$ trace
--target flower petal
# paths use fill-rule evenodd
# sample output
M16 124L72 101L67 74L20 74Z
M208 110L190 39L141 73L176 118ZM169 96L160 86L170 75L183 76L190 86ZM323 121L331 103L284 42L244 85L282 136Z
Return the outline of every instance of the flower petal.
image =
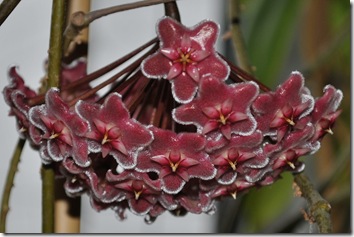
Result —
M204 126L202 132L204 134L206 134L214 130L218 129L219 125L220 124L216 121L214 120L209 120Z
M188 64L186 70L188 74L194 81L198 83L200 78L199 71L197 67L197 66L190 64L189 66Z
M197 50L193 52L190 56L190 58L194 61L198 62L203 60L211 54L210 51L206 50Z
M182 64L178 63L176 63L172 65L170 69L166 78L166 79L170 80L175 78L182 73L183 69Z
M175 60L179 58L179 55L178 51L172 48L164 48L159 51L165 56L171 60Z

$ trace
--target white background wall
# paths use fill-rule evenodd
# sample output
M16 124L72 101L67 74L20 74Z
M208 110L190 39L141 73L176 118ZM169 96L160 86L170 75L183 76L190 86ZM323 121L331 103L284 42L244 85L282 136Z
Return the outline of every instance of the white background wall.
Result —
M0 87L1 91L7 84L7 71L10 65L15 64L19 66L19 72L31 88L36 89L40 86L39 81L44 73L43 62L46 57L49 43L49 35L51 11L51 0L28 0L21 2L11 15L0 28ZM124 12L102 18L94 22L90 27L89 71L92 71L109 63L155 37L155 21L163 15L163 5ZM113 211L109 210L98 213L91 209L86 194L82 200L82 217L81 232L86 233L205 233L213 232L216 219L216 215L212 216L188 214L186 217L178 218L166 213L159 217L153 225L145 225L142 217L136 217L129 212L127 221L119 222L115 217ZM26 144L16 178L10 202L10 210L7 220L7 233L41 233L41 198L40 161L38 153L34 151ZM1 161L0 170L0 192L2 192L11 156L18 139L18 135L15 128L15 118L7 116L9 109L1 96L0 101L0 157ZM217 22L222 22L223 16L221 15L223 2L212 0L179 0L178 4L180 8L182 21L186 26L191 26L206 18L211 19ZM92 0L92 10L133 1Z

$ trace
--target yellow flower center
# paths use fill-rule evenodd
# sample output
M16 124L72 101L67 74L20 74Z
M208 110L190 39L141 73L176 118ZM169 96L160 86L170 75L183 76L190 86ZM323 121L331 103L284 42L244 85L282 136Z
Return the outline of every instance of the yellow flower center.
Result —
M134 190L135 198L135 200L138 200L142 192L142 190L138 191Z
M183 71L187 70L186 69L186 65L191 63L193 62L190 58L192 51L186 52L188 53L183 53L179 48L178 51L180 58L174 61L177 62L182 63L183 67Z
M223 125L225 125L227 121L227 117L226 117L221 113L220 112L220 117L218 121L219 122Z

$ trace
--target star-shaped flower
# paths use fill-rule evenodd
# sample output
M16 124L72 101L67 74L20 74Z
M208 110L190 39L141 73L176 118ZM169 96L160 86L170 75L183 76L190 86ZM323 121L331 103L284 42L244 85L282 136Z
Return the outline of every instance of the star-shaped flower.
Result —
M103 157L105 157L109 154L113 156L121 167L125 169L133 168L136 164L136 159L138 152L151 143L153 139L152 133L144 126L130 117L129 113L121 99L121 96L117 93L113 93L108 96L102 105L80 101L76 105L76 109L78 113L83 118L90 124L90 129L85 135L88 139L89 149L93 152L101 152Z
M283 84L279 86L275 92L269 92L260 94L254 102L252 106L253 111L258 124L257 128L262 131L266 135L275 136L276 141L280 141L289 130L296 128L298 121L302 118L310 113L313 109L314 103L314 99L310 94L308 89L304 85L304 77L298 72L293 72L289 78Z
M36 129L30 130L30 134L33 142L40 145L41 152L40 153L44 162L48 162L49 160L60 161L65 157L72 156L75 161L79 166L86 167L90 164L90 160L88 158L88 149L86 141L82 137L88 129L88 124L73 111L69 107L62 99L59 94L59 90L55 88L51 88L46 94L45 104L32 107L29 111L29 119Z
M240 83L229 85L225 84L214 78L211 77L202 81L198 95L194 100L187 104L180 106L173 111L173 117L178 123L185 124L192 124L196 125L199 133L206 135L208 139L207 151L219 148L226 144L230 139L232 134L247 136L253 133L256 128L256 122L250 111L251 104L258 94L258 87L254 82Z
M160 129L155 127L150 127L150 128L154 134L154 140L148 148L140 153L138 159L138 164L136 168L139 172L150 172L152 171L157 173L162 182L162 190L170 194L175 194L179 192L190 178L195 177L204 180L212 179L215 175L215 169L210 161L210 157L204 152L205 140L202 135L193 133L182 133L176 134L172 131Z
M154 54L144 60L141 66L144 74L150 78L167 78L172 84L172 92L176 101L180 103L186 103L192 100L198 89L199 82L207 76L212 76L221 81L225 80L229 73L229 67L217 54L214 47L219 31L219 26L215 23L211 21L203 21L194 27L188 28L182 25L175 20L169 17L163 17L157 24L157 33L160 40L160 49Z
M251 173L247 172L247 168L256 169L260 169L264 167L268 164L269 160L265 155L261 147L263 139L262 132L257 131L251 135L247 136L240 136L236 135L232 137L227 145L222 148L215 151L210 154L212 162L217 168L217 174L215 178L220 184L228 185L235 181L236 177L248 175Z

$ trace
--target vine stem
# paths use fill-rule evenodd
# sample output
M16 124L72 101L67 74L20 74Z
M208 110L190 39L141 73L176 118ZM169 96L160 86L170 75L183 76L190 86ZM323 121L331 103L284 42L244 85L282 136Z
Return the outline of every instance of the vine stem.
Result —
M26 140L20 138L17 143L14 153L11 160L10 165L7 176L5 185L4 190L2 194L1 211L0 230L1 234L6 232L6 220L7 214L10 209L9 206L9 202L12 189L14 185L14 181L15 175L18 169L18 166L24 145Z
M16 7L20 1L21 0L3 0L0 6L0 26L2 25L7 18Z
M53 0L51 21L50 40L50 44L48 52L48 89L51 87L58 87L59 83L61 69L63 33L66 9L66 1L60 0ZM42 233L54 233L54 220L55 182L55 176L53 167L50 165L42 165L41 173L42 179Z
M69 24L66 28L64 34L65 35L64 50L68 48L71 42L75 39L82 29L86 28L90 23L99 18L115 13L128 10L144 7L155 5L163 3L173 2L176 0L144 0L137 2L119 5L98 10L87 13L87 14L81 11L77 12L73 14Z
M332 225L330 215L331 206L319 193L306 175L302 173L294 175L294 180L296 184L301 190L301 196L306 199L309 207L309 214L310 218L314 220L317 224L319 228L319 233L332 233Z

